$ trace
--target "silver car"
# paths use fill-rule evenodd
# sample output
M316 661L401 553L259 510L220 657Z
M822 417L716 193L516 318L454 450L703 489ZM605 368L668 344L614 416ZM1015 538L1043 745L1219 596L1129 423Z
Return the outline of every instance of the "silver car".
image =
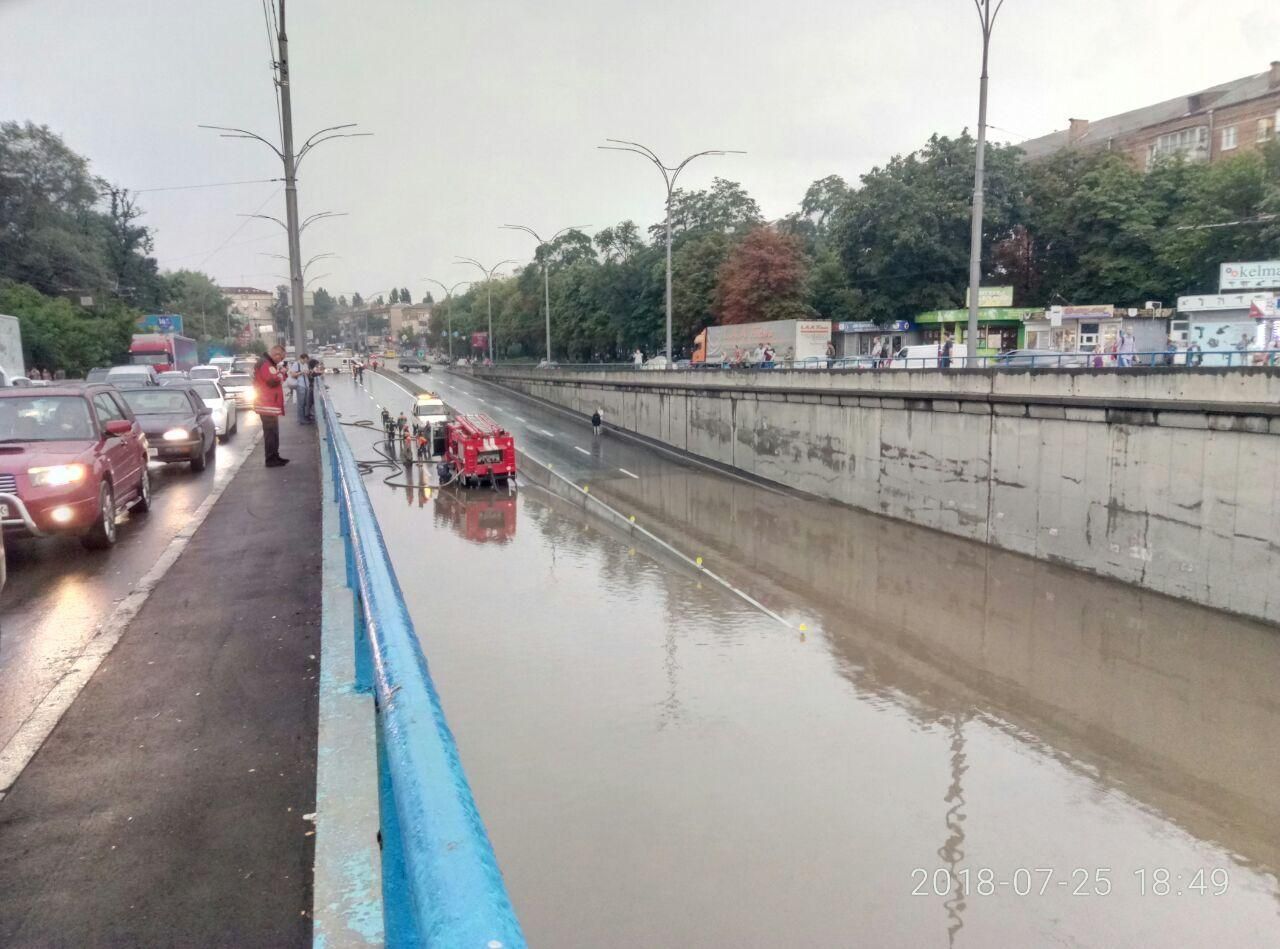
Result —
M236 433L238 426L238 407L236 399L224 389L220 382L204 379L197 379L184 383L199 395L205 406L212 410L216 434L224 443Z

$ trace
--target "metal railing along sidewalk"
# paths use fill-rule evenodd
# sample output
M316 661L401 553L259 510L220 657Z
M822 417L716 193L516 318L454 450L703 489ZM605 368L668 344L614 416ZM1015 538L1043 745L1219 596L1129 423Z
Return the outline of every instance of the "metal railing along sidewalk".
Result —
M356 688L374 694L377 728L384 909L387 945L455 949L524 949L526 943L468 783L370 501L350 447L326 397L322 401L332 478L346 551L347 580L355 599Z

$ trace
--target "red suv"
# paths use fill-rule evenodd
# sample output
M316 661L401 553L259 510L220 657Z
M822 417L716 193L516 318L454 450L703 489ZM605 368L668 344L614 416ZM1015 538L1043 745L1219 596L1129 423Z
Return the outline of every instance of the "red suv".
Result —
M151 489L147 467L148 447L142 430L118 392L112 386L94 385L0 389L0 519L4 532L38 537L56 533L76 533L90 549L107 548L116 543L116 513L126 506L141 512L149 510Z

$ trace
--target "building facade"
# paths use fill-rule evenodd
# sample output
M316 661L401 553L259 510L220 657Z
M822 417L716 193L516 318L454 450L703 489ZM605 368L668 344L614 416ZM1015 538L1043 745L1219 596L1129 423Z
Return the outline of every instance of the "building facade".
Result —
M1214 161L1261 148L1276 138L1280 119L1280 61L1274 61L1266 71L1132 111L1097 120L1071 119L1067 128L1020 144L1028 159L1043 158L1066 149L1103 149L1125 153L1139 168L1148 168L1162 157L1180 155L1193 162Z
M272 291L248 287L220 287L219 289L228 303L231 312L241 320L248 332L242 334L250 339L259 340L265 343L275 343L276 335L273 311L275 295Z

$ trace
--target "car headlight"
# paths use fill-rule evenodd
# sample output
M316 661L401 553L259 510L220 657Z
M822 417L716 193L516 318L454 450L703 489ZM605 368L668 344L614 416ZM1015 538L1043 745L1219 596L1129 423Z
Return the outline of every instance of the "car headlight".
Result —
M172 428L163 433L163 439L166 441L185 441L191 439L188 430L181 428Z
M28 476L33 486L47 486L51 487L64 486L83 481L87 475L86 465L78 464L62 465L32 468L28 470Z

